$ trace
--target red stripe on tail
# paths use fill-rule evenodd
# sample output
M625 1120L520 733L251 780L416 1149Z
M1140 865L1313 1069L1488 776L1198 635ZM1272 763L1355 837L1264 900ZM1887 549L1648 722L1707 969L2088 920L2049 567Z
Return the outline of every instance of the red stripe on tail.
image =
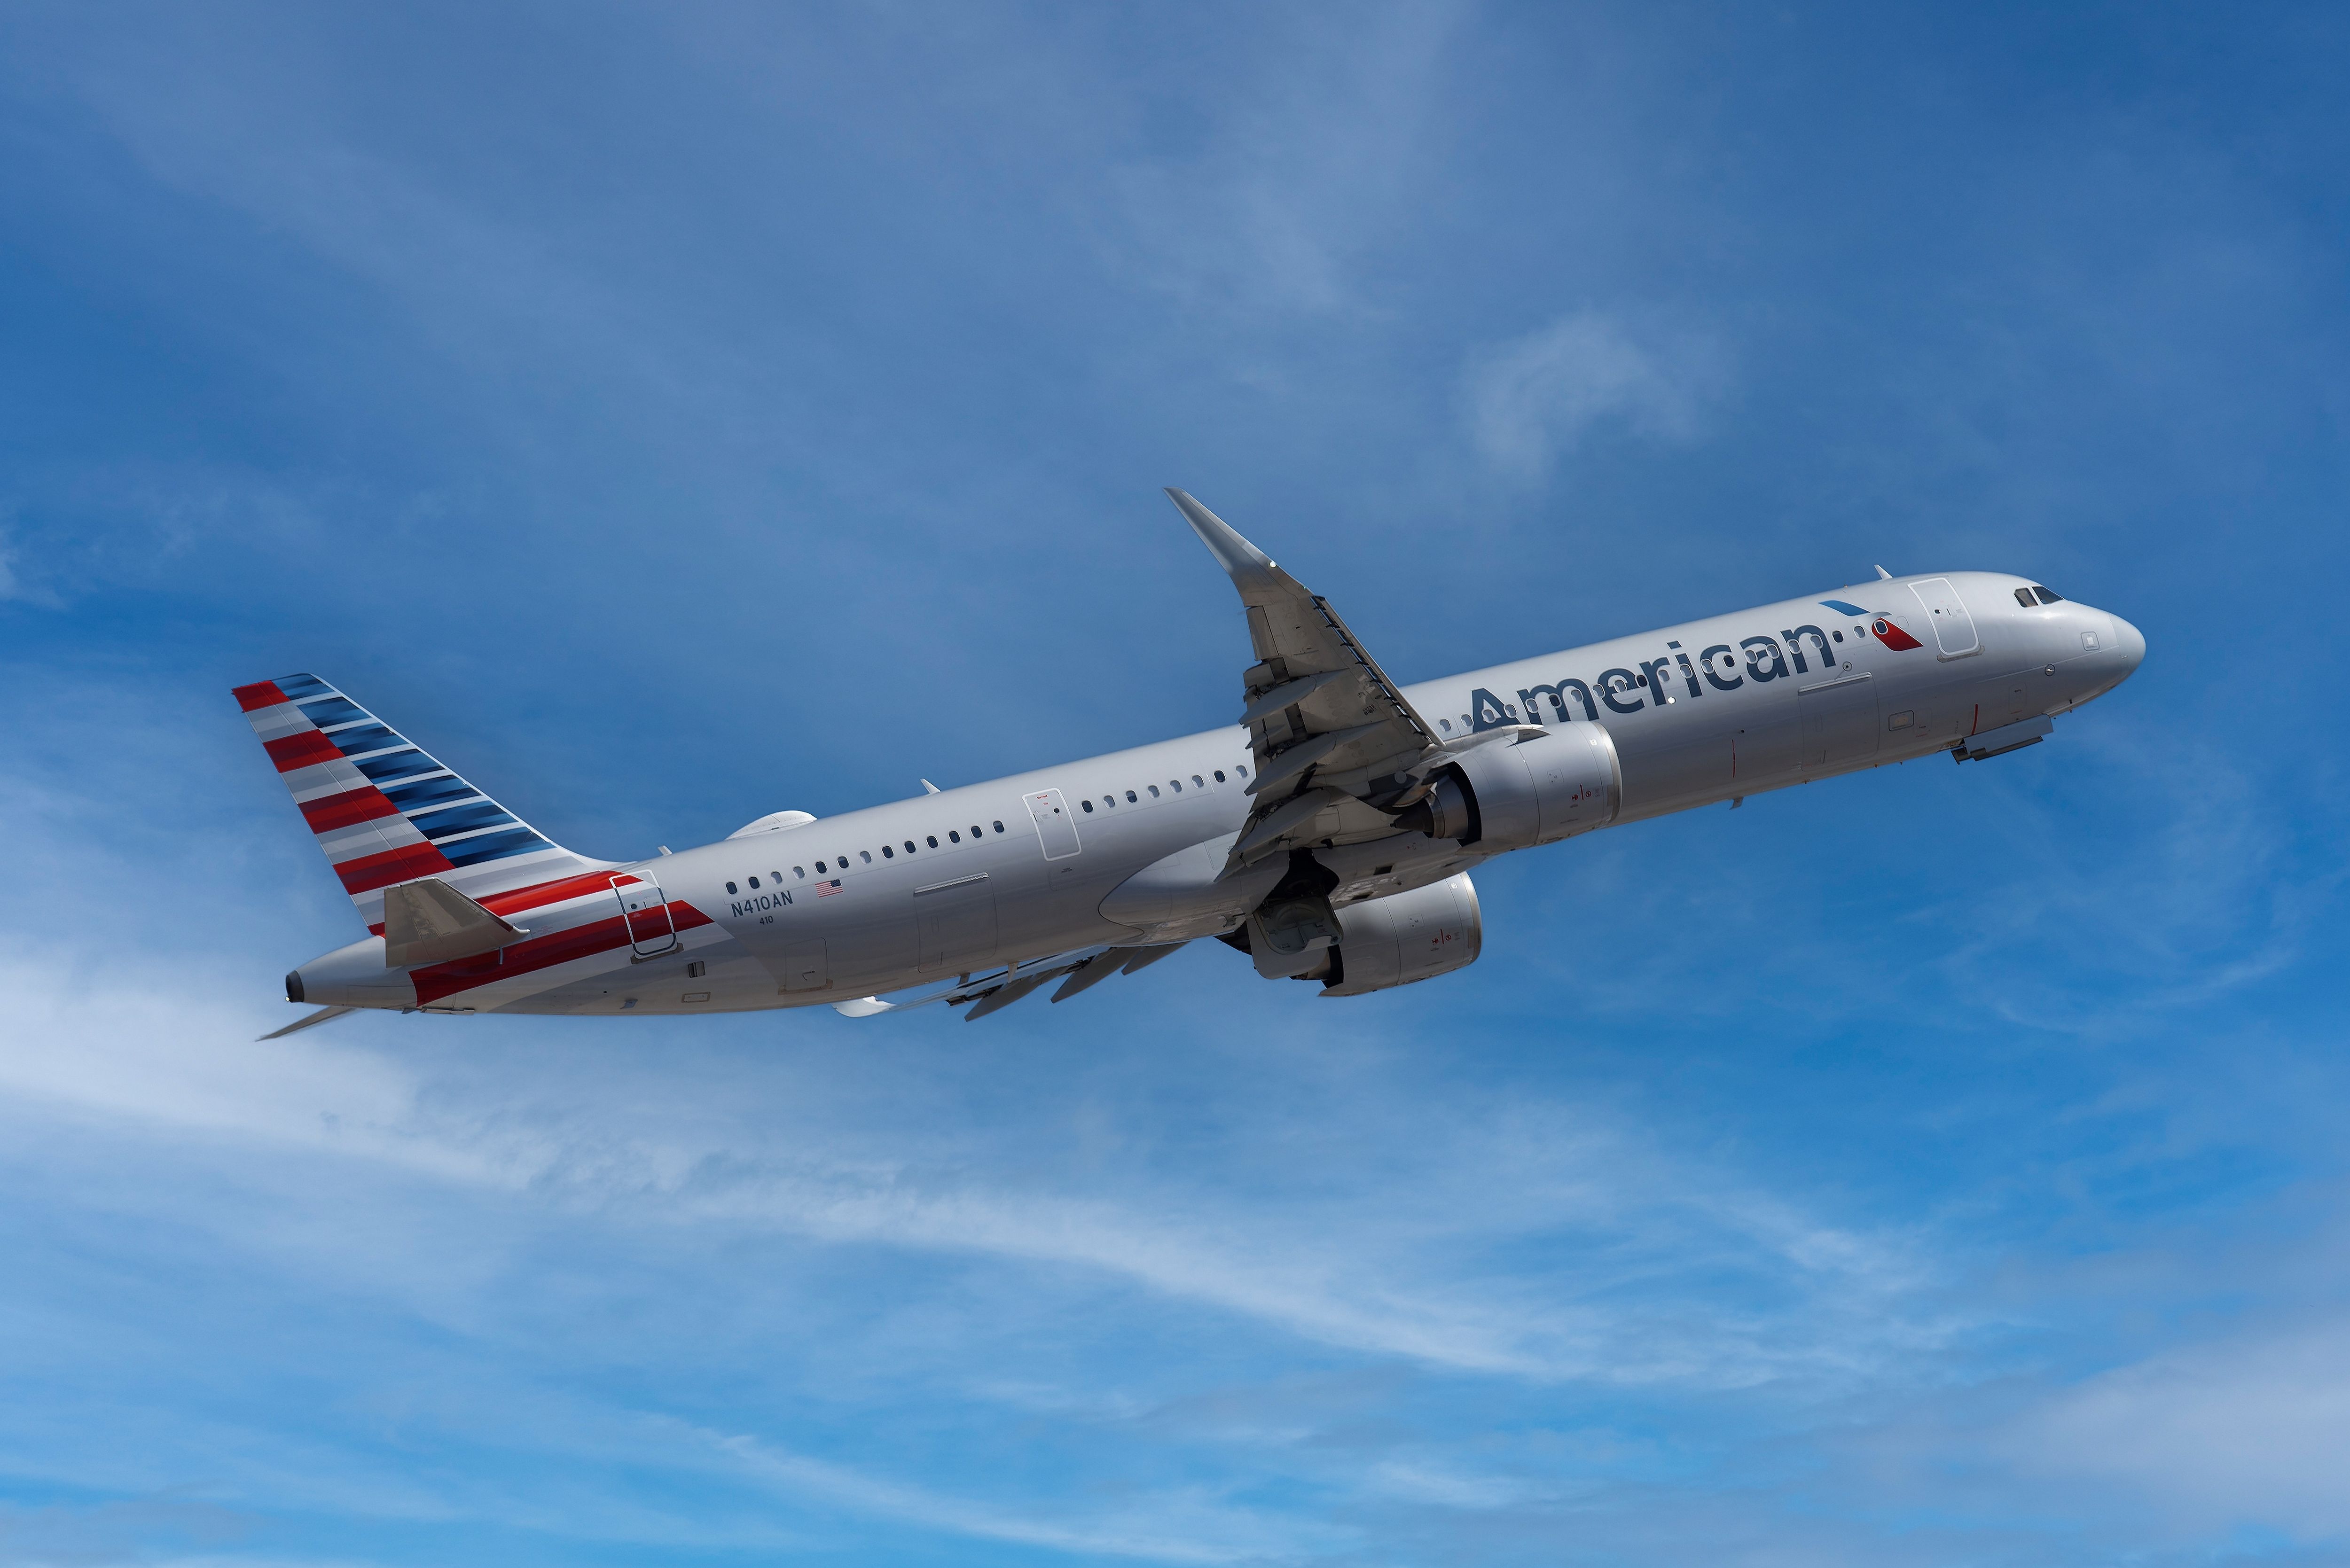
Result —
M333 795L301 803L299 808L314 833L320 834L362 823L400 815L399 811L380 791L370 785Z
M339 750L325 736L314 729L264 742L266 751L281 774L338 759L341 756Z
M273 681L265 681L234 688L233 694L239 703L242 711L248 712L263 708L283 704L290 701Z
M417 844L339 863L334 867L347 891L354 896L394 884L454 869L451 863L431 844Z

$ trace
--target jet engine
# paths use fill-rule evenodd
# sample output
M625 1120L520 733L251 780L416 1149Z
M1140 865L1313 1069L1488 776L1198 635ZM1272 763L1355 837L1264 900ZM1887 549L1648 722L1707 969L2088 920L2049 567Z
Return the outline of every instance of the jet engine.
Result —
M1323 996L1354 996L1401 986L1461 969L1475 961L1482 949L1482 923L1478 899L1469 875L1463 873L1419 888L1346 906L1336 910L1341 940L1328 952Z
M1464 750L1440 773L1427 799L1397 816L1397 826L1497 853L1548 843L1608 825L1621 807L1622 771L1612 739L1601 724L1576 722L1509 741L1494 740Z

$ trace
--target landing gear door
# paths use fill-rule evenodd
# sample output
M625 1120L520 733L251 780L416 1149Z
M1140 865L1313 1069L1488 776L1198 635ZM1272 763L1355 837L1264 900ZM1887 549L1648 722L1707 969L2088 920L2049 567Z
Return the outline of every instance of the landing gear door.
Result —
M1911 584L1911 590L1920 603L1936 640L1939 659L1947 660L1972 655L1981 650L1975 625L1949 578L1935 578Z
M614 876L612 884L634 954L639 957L653 957L677 950L681 946L663 891L649 870Z

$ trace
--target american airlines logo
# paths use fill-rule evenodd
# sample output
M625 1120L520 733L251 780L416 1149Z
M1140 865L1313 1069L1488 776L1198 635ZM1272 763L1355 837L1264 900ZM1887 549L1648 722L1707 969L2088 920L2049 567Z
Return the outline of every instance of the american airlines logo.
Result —
M1707 686L1722 692L1789 676L1813 674L1806 642L1824 674L1840 664L1829 630L1806 623L1772 635L1757 634L1741 639L1737 644L1712 644L1692 657L1678 641L1668 641L1666 656L1602 671L1594 682L1574 678L1519 690L1517 710L1482 687L1471 692L1471 727L1475 732L1522 722L1548 723L1541 705L1545 698L1559 722L1580 718L1596 722L1601 706L1621 716L1704 696ZM1819 603L1866 624L1866 629L1892 651L1909 651L1923 646L1889 615L1832 598Z

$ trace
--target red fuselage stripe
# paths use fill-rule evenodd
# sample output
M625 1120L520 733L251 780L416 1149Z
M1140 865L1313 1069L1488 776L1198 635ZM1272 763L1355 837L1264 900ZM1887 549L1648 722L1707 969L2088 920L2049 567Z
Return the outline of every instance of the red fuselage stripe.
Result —
M630 885L639 880L632 875L600 872L572 877L485 896L477 901L494 914L504 915L609 890L615 884Z
M419 1005L426 1005L464 991L582 959L609 953L615 955L630 946L624 918L617 913L610 917L526 940L494 954L421 967L411 972ZM712 922L691 905L672 900L667 907L671 922L679 932ZM648 939L659 933L647 930Z

